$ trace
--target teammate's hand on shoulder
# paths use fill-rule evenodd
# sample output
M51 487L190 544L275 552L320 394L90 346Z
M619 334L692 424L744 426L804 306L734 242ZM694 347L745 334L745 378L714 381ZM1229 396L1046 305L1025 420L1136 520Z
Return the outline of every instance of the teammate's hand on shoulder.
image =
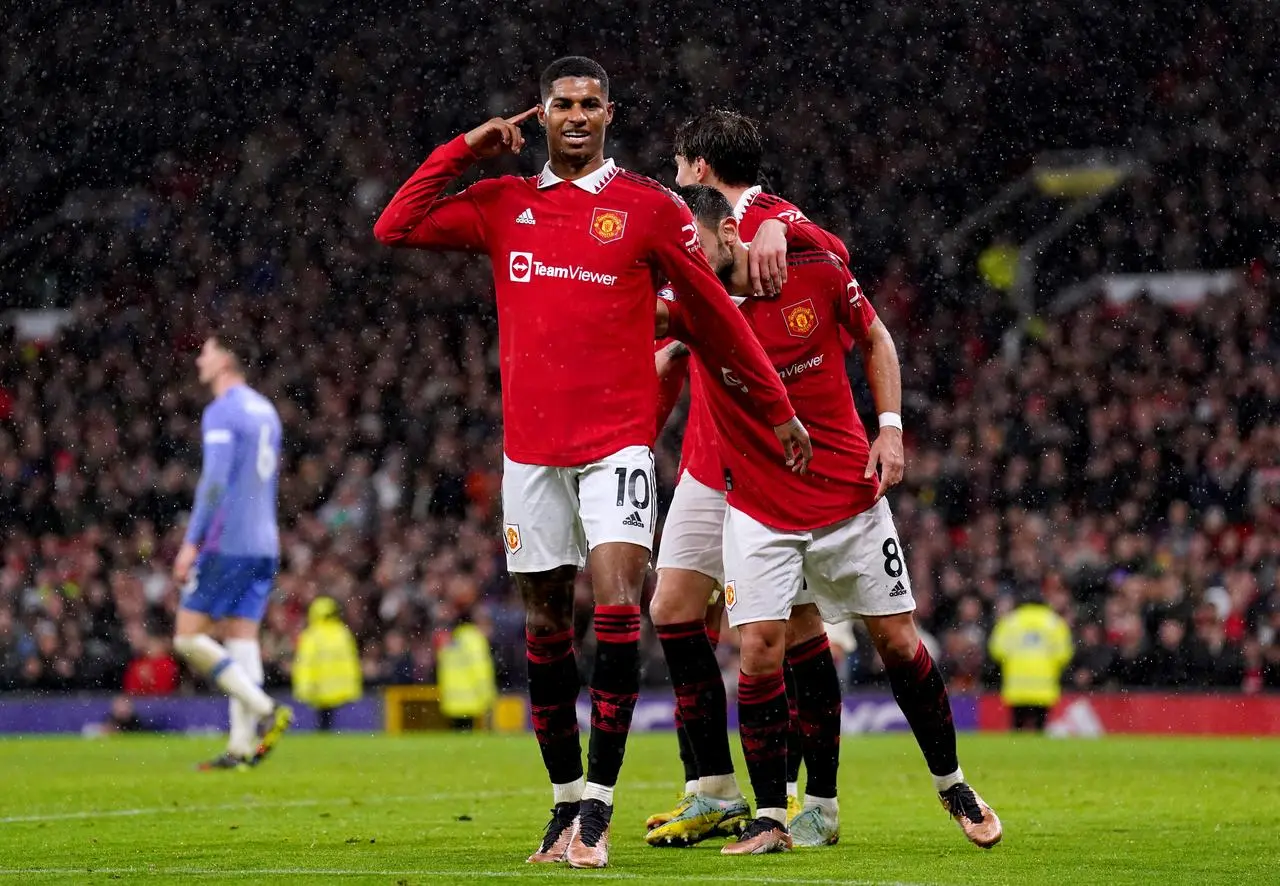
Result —
M777 296L787 280L787 225L779 219L768 219L761 224L752 241L748 253L749 277L756 296Z
M524 139L519 127L525 121L537 113L539 106L535 106L510 118L495 117L466 133L465 138L466 144L479 158L490 158L505 153L518 154L524 146Z
M895 427L882 427L870 450L868 463L864 476L869 479L879 470L880 484L876 494L877 502L892 487L901 482L905 473L905 460L903 444L902 431Z
M812 445L809 434L798 418L793 416L788 422L774 427L773 431L782 445L786 459L786 463L795 473L804 473L813 455Z

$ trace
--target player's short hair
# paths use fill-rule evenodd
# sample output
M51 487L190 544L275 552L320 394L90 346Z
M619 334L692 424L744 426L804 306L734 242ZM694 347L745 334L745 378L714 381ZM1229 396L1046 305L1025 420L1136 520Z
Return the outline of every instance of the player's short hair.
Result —
M567 56L555 60L544 69L540 78L540 94L544 101L549 96L554 82L563 78L585 78L599 81L602 91L607 99L609 92L609 82L607 73L600 64L589 58L581 56Z
M216 342L218 346L232 357L238 370L246 375L256 368L261 358L261 349L256 340L244 330L229 327L211 331L208 337Z
M734 111L723 109L713 109L685 122L676 133L675 154L690 162L702 157L721 181L730 186L751 186L758 183L763 151L759 129L752 119Z
M674 192L684 200L696 220L708 228L715 230L725 218L733 215L733 209L724 195L718 189L705 185L691 185L676 188Z

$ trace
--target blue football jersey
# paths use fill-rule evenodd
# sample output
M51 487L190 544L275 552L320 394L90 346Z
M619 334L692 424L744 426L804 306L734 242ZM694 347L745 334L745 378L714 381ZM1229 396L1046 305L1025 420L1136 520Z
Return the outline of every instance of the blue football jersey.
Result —
M202 414L202 472L185 540L201 547L203 553L231 556L279 557L279 538L276 514L282 427L277 411L267 399L246 385L236 385L208 405Z

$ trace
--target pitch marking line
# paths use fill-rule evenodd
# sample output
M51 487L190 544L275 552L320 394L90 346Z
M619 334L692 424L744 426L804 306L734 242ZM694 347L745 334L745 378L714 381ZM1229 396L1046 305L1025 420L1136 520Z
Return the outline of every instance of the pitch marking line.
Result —
M264 809L301 808L321 806L347 806L342 798L306 798L294 800L272 800L206 805L168 806L21 815L0 817L0 825L13 824L173 814L184 814L193 812L252 811ZM548 792L545 788L518 788L499 790L361 797L357 805L397 804L410 802L463 801L471 799L499 799L518 796L537 796ZM666 783L636 783L627 787L636 790L651 790L669 787Z
M493 871L416 869L386 870L278 868L223 870L204 868L176 867L170 868L132 867L120 868L65 867L57 868L0 869L0 876L59 876L93 874L106 875L135 875L211 877L316 876L348 877L407 876L459 879L498 878L521 879L528 878L547 879L543 870L509 870ZM895 881L768 877L751 876L752 883L773 884L796 884L800 886L908 886L926 886L924 884ZM598 871L591 874L591 879L623 881L640 880L655 882L653 875L610 871ZM680 883L685 878L669 877L663 880Z

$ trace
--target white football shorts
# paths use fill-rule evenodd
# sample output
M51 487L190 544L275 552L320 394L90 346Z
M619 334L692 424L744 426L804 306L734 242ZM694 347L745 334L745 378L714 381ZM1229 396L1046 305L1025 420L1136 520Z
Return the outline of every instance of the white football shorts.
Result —
M793 606L815 602L825 623L837 624L857 616L884 616L914 611L915 605L902 548L887 500L882 499L870 509L848 520L815 530L791 531L774 529L729 506L725 522L724 543L726 613L731 627L758 621L787 620Z
M694 571L712 578L718 586L724 584L723 542L725 517L727 510L726 493L707 486L684 471L678 480L666 518L657 560L657 569L672 568Z
M588 551L603 543L626 542L653 550L656 497L653 454L648 446L631 446L589 464L571 467L553 467L521 464L505 457L502 485L503 531L508 569L514 573L542 572L565 565L584 566Z

